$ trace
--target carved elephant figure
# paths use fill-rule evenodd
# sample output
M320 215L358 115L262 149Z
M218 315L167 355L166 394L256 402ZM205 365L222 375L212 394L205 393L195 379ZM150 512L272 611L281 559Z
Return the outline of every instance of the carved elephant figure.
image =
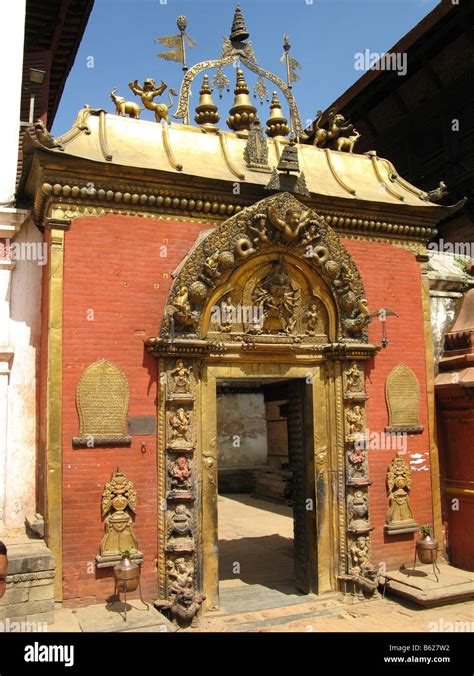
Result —
M346 152L353 153L354 147L360 136L359 132L354 128L353 134L347 137L341 137L343 136L338 137L335 141L336 150Z
M136 119L140 119L140 113L141 109L139 105L135 102L131 101L127 101L124 97L120 96L116 96L115 92L118 90L115 87L110 94L111 98L115 104L116 109L115 114L119 116L123 116L127 115L131 118Z

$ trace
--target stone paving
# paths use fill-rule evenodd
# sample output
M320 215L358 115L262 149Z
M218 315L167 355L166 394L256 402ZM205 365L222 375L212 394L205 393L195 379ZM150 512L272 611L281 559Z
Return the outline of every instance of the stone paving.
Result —
M204 614L198 628L183 630L193 632L393 632L474 631L474 599L433 608L422 608L401 597L379 597L369 601L362 601L337 593L322 596L304 595L295 588L292 577L293 555L292 508L255 499L246 494L218 497L219 521L220 585L221 608ZM49 631L87 631L84 617L89 627L99 627L106 607L98 605L85 610L56 610L54 624L49 626ZM140 631L139 625L146 631L165 631L158 614L155 622L143 621L144 613L130 609L130 631Z

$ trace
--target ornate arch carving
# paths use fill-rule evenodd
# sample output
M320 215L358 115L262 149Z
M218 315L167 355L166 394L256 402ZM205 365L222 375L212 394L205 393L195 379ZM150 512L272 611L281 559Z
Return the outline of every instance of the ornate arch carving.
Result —
M275 334L284 342L348 342L367 343L368 312L363 283L355 263L335 232L322 217L288 193L280 193L262 200L233 216L202 238L180 266L171 288L159 336L164 340L171 337L194 338L225 336L225 342L234 339L256 339L260 335ZM232 326L229 330L229 317L233 317Z

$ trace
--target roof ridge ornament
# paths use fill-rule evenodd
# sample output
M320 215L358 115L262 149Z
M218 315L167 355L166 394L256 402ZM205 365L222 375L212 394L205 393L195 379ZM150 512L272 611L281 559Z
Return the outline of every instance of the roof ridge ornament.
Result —
M244 17L239 4L236 6L230 37L231 41L243 42L249 37L249 33L245 23Z
M271 190L282 191L310 196L306 183L304 173L300 171L298 153L293 132L290 136L289 143L285 147L281 155L278 165L274 169L270 180L264 189Z
M297 142L308 139L308 134L304 131L296 102L291 89L291 82L296 80L294 69L300 65L295 61L287 60L290 70L289 83L284 82L281 78L260 66L256 59L252 43L243 41L248 39L249 35L240 6L236 7L230 38L225 36L220 58L203 61L193 66L186 72L182 81L177 109L173 115L175 119L187 120L189 113L189 101L191 93L191 86L195 77L205 70L217 69L217 74L211 81L211 88L217 86L221 97L222 90L228 86L228 81L223 72L223 67L238 64L245 67L257 75L259 79L255 91L261 100L266 94L266 89L262 85L262 80L268 80L278 87L286 98L290 113L290 127L294 131Z

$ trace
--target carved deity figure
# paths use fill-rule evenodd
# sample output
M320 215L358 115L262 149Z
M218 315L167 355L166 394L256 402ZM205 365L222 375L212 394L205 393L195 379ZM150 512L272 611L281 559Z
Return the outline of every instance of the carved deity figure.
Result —
M184 504L178 504L174 510L168 514L167 532L168 538L181 539L192 537L192 516Z
M231 296L228 296L226 300L221 303L220 311L221 310L220 330L227 333L231 332L236 312L236 306L232 302Z
M353 363L351 367L347 370L345 376L346 388L347 392L353 393L354 392L360 392L363 388L363 372L359 368L356 363Z
M348 426L348 437L362 432L364 428L363 416L363 412L360 406L358 404L352 408L349 408L346 412L346 419Z
M351 572L357 575L371 578L375 577L376 572L376 568L370 561L369 555L370 547L370 538L367 536L358 536L350 550L351 560L352 563Z
M367 520L368 510L368 497L362 490L358 490L354 492L354 494L348 496L348 515L350 528L354 530L362 530L367 528L368 524Z
M304 315L304 319L306 323L306 331L305 331L307 335L312 336L316 335L317 329L317 324L319 316L318 308L316 304L312 304L308 309Z
M254 245L257 246L261 243L265 244L270 242L267 232L266 219L266 214L256 214L252 220L255 225L249 224L248 229L256 235L253 240Z
M168 116L169 108L173 105L173 101L170 95L177 96L177 93L174 89L170 88L169 93L169 106L163 103L155 103L154 100L157 96L161 96L167 88L167 84L162 81L159 87L156 86L155 80L151 78L148 78L144 80L143 86L139 85L137 80L129 83L129 87L135 95L139 95L145 108L154 112L156 122L160 123L163 118L167 124L171 124Z
M170 380L172 394L189 394L191 391L191 377L192 367L187 368L182 360L178 360L174 369L170 371Z
M169 422L171 429L171 441L177 441L179 440L187 442L189 441L189 433L191 422L191 413L183 408L178 408L177 412L171 412L169 416Z
M401 522L407 522L414 523L413 514L409 502L409 492L411 485L411 472L409 467L400 456L396 456L393 460L389 467L387 480L389 495L389 502L390 504L387 516L388 525Z
M171 306L173 317L177 324L184 327L195 327L197 319L196 313L192 312L189 300L189 292L187 286L181 286L178 293Z
M254 302L262 308L264 320L262 328L270 333L276 333L281 332L286 333L294 331L294 315L299 299L299 291L291 283L288 272L283 263L279 262L266 278L261 281L256 287L252 296Z
M275 208L273 207L269 207L268 212L269 219L278 231L283 240L288 242L293 241L299 237L302 229L308 224L311 219L311 215L310 211L305 211L297 209L288 209L284 219L280 218Z
M204 266L205 275L211 280L215 280L219 278L221 274L219 270L219 252L216 251L215 253L209 256L205 259Z
M357 445L354 449L348 453L348 479L356 483L359 481L365 481L367 478L367 451L363 448Z
M168 584L168 597L173 598L176 594L185 589L192 589L193 587L194 569L192 560L187 560L183 557L181 557L174 560L175 561L169 560L167 564L168 571L167 571L169 583Z
M181 456L169 464L168 473L170 477L170 488L178 490L190 490L190 478L192 472L188 461L185 457Z
M102 496L102 515L105 519L105 527L106 531L100 546L100 556L115 556L119 557L121 552L128 549L134 552L138 551L138 543L133 530L131 513L135 513L137 496L133 483L126 478L125 474L118 470L112 474L112 480L106 483Z

